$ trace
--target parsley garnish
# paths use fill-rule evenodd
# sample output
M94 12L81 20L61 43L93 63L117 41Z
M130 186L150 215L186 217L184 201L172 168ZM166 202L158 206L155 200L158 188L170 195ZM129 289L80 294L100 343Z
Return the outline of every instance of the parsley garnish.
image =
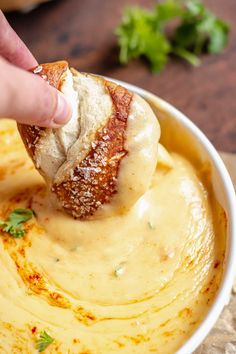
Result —
M182 18L182 23L176 28L173 39L173 51L174 53L176 48L181 48L187 52L191 52L197 56L202 53L205 46L206 52L213 54L217 54L221 52L227 43L229 29L228 25L218 18L211 12L207 9L201 1L191 1L187 0L186 3L186 9L183 13Z
M149 223L147 223L149 228L152 230L156 229L155 228L154 224L150 221L147 222Z
M13 238L20 238L25 234L25 230L22 227L22 223L23 223L29 220L33 217L34 213L31 209L26 209L20 208L12 211L9 215L7 220L5 221L1 221L0 219L0 229L5 232L9 233Z
M129 7L125 9L120 25L116 28L115 32L118 38L120 49L120 63L125 64L132 59L142 56L147 59L153 72L159 72L163 69L167 62L169 54L173 54L179 56L193 65L200 65L199 55L205 51L212 54L217 54L221 52L227 43L228 38L229 26L210 11L205 6L200 0L166 0L154 6L153 10L148 10L141 7ZM166 26L176 17L178 23L170 35L167 36Z
M44 330L40 332L40 336L37 340L36 345L36 347L39 352L43 352L52 342L53 344L54 339L49 335L48 336L47 332Z

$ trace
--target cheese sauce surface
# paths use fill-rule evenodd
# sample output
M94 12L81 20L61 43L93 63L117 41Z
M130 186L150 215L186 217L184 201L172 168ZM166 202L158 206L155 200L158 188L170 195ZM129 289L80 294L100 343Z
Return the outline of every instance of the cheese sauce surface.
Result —
M22 238L16 239L1 231L0 240L0 353L37 353L36 343L41 331L45 330L54 340L44 352L51 353L109 354L116 353L151 353L170 354L175 352L191 335L205 317L214 299L221 280L224 260L226 220L224 212L215 200L210 186L206 181L205 174L195 168L185 157L173 152L168 153L161 145L159 162L150 188L125 215L90 221L77 221L51 207L44 182L29 159L13 122L2 119L0 126L0 218L5 221L9 213L17 207L32 208L37 215L25 224L26 232Z

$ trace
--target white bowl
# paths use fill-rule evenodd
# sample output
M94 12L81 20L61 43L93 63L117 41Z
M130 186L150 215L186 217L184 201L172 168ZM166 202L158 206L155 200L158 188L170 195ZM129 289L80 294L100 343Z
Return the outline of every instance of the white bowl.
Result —
M236 269L236 199L233 185L227 170L221 158L211 143L198 127L194 124L183 114L170 104L151 93L135 86L116 80L108 78L108 79L117 83L138 94L151 104L152 108L157 107L154 111L156 111L162 130L162 134L166 134L165 129L172 131L174 127L178 135L184 135L184 142L190 142L184 148L194 155L199 161L207 161L211 164L213 189L219 202L226 212L228 223L227 229L226 250L226 255L224 268L224 272L220 287L214 301L205 318L198 328L186 342L175 354L190 354L200 345L213 327L224 307L228 304L231 292Z

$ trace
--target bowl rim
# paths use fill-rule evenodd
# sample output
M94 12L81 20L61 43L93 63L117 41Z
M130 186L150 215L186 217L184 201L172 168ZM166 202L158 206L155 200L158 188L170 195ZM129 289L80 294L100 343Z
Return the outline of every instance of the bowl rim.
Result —
M236 215L234 212L236 209L236 197L234 187L232 181L225 165L220 156L213 145L202 131L185 115L169 103L152 93L134 85L118 80L106 77L109 80L121 85L138 94L145 99L154 101L165 111L171 114L180 123L195 136L203 147L209 157L221 179L224 188L224 192L228 206L229 231L227 236L227 257L225 261L225 267L223 277L215 299L206 316L199 326L187 340L178 350L175 354L190 354L201 344L215 324L224 308L229 302L235 275L236 277Z

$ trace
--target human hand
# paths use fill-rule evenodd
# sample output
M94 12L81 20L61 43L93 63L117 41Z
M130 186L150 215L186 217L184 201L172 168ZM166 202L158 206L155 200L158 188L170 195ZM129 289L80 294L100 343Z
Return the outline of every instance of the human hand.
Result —
M22 41L8 23L1 10L0 11L0 100L0 117L5 117L14 119L20 123L55 128L65 123L69 120L71 113L70 107L63 95L38 76L26 71L38 65L37 61Z

